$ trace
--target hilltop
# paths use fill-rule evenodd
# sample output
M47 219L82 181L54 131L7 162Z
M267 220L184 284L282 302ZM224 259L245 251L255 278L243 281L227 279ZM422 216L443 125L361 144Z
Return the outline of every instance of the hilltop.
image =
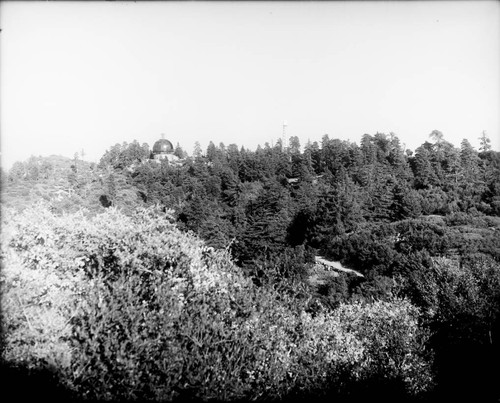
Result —
M42 224L50 228L62 217L72 217L75 229L91 221L116 219L118 227L110 226L114 246L95 254L90 261L123 270L118 256L121 221L126 222L144 208L156 212L149 218L140 217L153 226L154 217L168 211L176 234L187 234L186 243L202 242L201 249L225 254L223 267L232 267L249 288L240 296L254 305L253 293L271 293L268 311L259 311L257 317L265 312L282 312L292 322L303 315L310 315L313 330L320 322L342 339L352 330L337 328L336 315L355 315L362 344L371 340L365 330L375 325L375 336L392 315L404 315L407 325L416 323L422 342L408 341L412 346L422 346L430 357L416 354L431 368L426 382L413 373L406 378L413 382L424 382L432 396L475 396L478 390L488 398L496 396L494 379L499 376L491 362L499 355L500 307L500 153L489 149L486 140L478 152L465 139L459 149L447 142L439 131L432 132L431 140L413 151L404 149L395 134L363 135L360 144L324 137L322 143L307 143L302 150L297 138L291 138L287 148L280 143L250 151L232 144L209 145L205 153L199 149L192 157L170 144L167 150L182 157L153 159L148 149L136 142L112 146L97 165L78 160L33 158L17 165L3 179L3 208L14 207L10 220L25 220L36 200L43 200L42 217L53 215ZM353 380L342 375L330 384L314 375L310 380L275 381L286 389L311 393L339 387L335 393L347 393ZM375 380L400 383L402 373L392 374L391 362L385 362L362 383L368 396L377 389ZM326 262L338 262L343 270L330 271L317 267L318 255ZM21 239L39 224L28 222L18 229ZM146 234L136 234L134 249L140 249L148 230L136 221ZM410 389L393 385L388 390L410 397ZM392 336L395 343L403 343L406 330ZM314 362L301 356L308 364L299 370L314 370ZM51 255L43 244L36 249L45 257ZM301 333L283 326L293 339ZM265 389L275 382L266 377L262 384ZM115 284L120 277L102 280ZM164 253L171 253L169 240ZM192 336L194 345L199 345L197 336ZM325 357L334 352L325 347ZM139 282L137 290L147 286ZM374 310L381 308L381 318ZM201 313L193 309L193 317Z

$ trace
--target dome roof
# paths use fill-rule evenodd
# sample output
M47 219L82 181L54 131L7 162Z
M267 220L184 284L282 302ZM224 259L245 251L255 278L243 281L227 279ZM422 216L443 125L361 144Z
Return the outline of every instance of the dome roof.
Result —
M172 153L174 150L173 146L171 142L165 139L160 139L154 143L152 152L154 153L152 154L168 153Z

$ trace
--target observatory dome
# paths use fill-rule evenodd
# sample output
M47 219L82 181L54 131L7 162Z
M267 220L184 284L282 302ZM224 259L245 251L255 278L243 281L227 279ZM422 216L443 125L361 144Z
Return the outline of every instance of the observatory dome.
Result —
M162 138L154 143L152 151L154 155L158 154L173 153L174 149L172 144L169 140Z

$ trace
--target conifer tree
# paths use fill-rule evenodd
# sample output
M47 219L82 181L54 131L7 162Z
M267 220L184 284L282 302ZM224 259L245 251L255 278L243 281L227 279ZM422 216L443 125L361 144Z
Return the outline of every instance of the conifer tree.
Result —
M414 168L415 184L417 188L427 188L435 184L437 180L435 172L431 162L431 153L425 144L416 149L414 161Z

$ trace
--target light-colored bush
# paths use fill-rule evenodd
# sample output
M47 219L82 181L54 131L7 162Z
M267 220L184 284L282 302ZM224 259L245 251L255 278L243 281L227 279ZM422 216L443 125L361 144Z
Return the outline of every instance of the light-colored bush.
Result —
M2 359L31 367L47 365L63 369L69 368L71 357L71 350L69 342L72 330L70 320L81 296L81 285L84 279L78 263L64 254L64 247L58 248L55 232L46 222L53 217L42 209L36 214L33 210L31 215L14 216L11 211L4 210L2 216L2 269L0 274L3 335Z
M323 391L340 391L356 382L368 379L397 379L405 384L409 393L417 393L426 389L431 383L429 364L424 347L427 335L418 325L419 313L408 301L378 302L370 304L343 304L337 310L313 315L306 313L289 298L270 288L254 286L231 261L227 252L214 250L195 237L176 228L169 212L163 213L153 208L138 210L130 216L112 208L91 218L79 213L56 215L40 204L21 213L3 213L2 252L2 300L5 335L4 360L36 366L45 363L61 368L66 385L82 397L100 399L144 399L162 401L188 397L223 400L281 398L291 394L319 394Z

